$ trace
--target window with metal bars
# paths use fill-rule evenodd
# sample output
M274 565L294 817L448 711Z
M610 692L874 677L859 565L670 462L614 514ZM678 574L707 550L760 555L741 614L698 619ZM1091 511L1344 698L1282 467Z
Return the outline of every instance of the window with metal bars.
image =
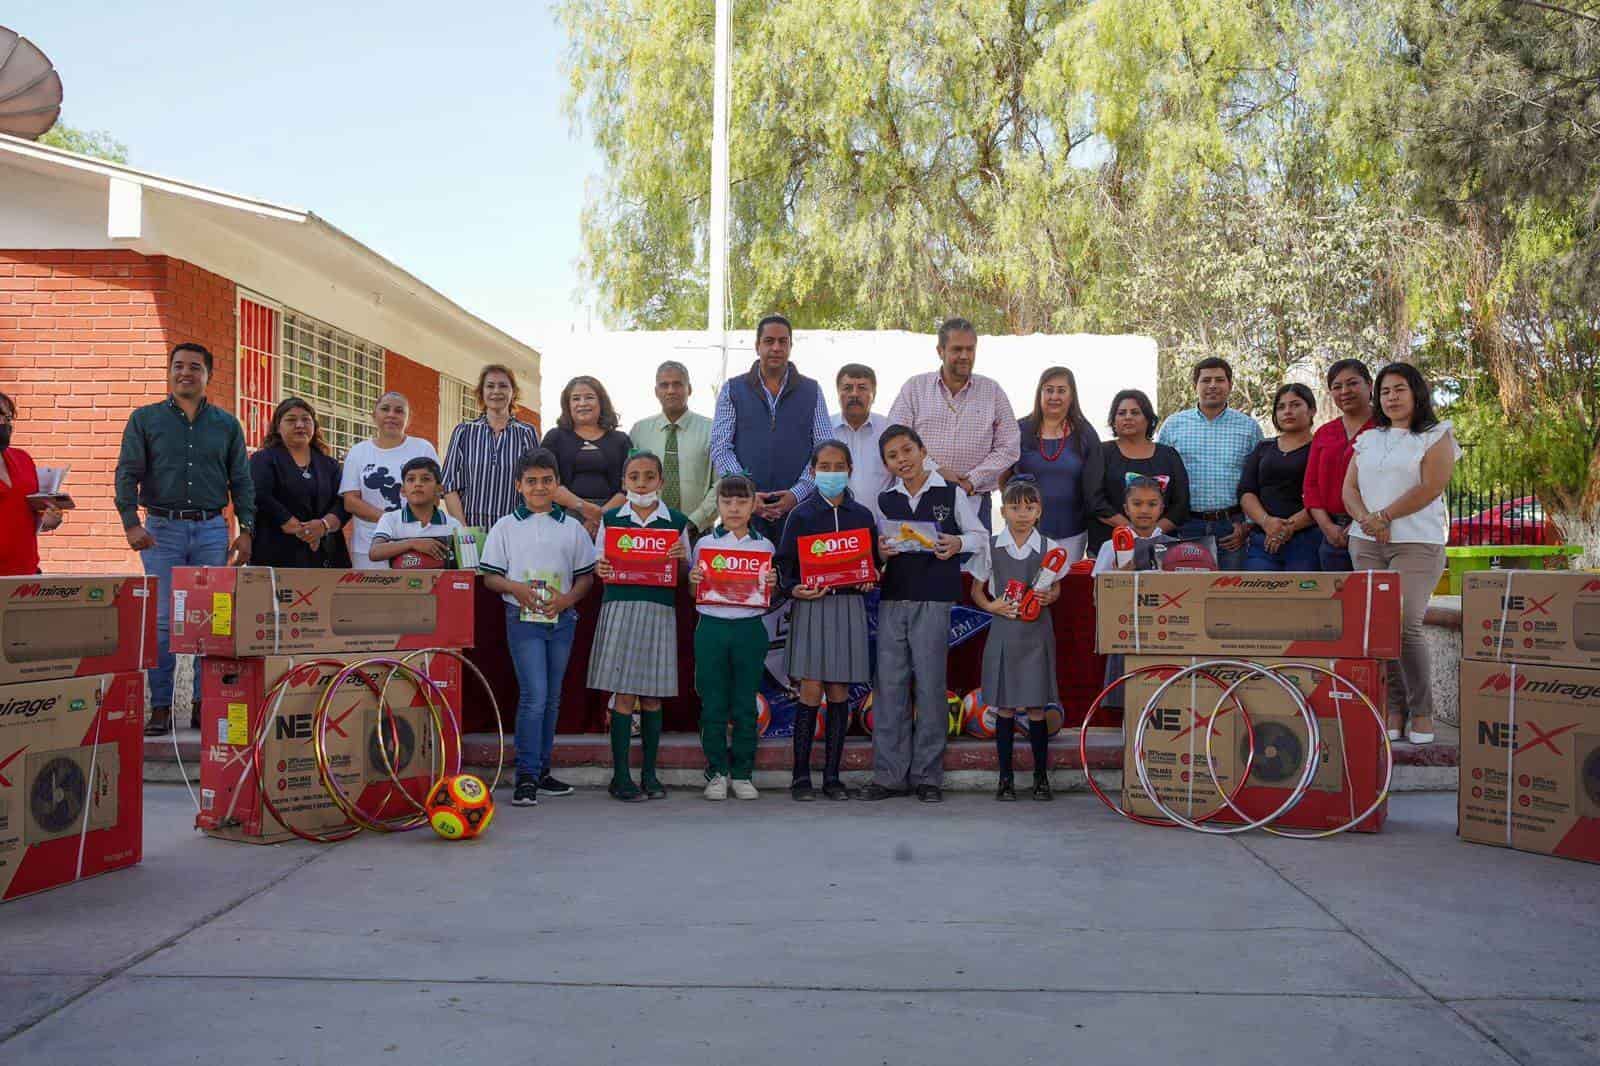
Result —
M438 430L441 445L446 449L454 429L458 424L478 418L482 414L473 385L450 376L440 374L440 404Z
M280 359L280 397L297 396L307 400L316 410L323 437L337 456L343 456L353 444L371 435L371 415L385 384L384 348L304 314L285 308L282 312L282 341Z

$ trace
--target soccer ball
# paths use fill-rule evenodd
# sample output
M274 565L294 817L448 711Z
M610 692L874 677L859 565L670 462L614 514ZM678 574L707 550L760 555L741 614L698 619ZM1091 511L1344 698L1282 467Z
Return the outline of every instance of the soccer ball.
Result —
M766 736L771 724L771 710L769 701L765 696L758 692L755 697L756 704L757 732L758 738Z
M962 719L965 731L970 735L982 739L992 739L995 734L996 715L993 708L985 705L981 689L973 689L962 700Z
M946 702L947 706L948 727L947 731L949 736L954 737L961 734L965 710L964 700L954 692L947 690Z
M875 693L869 692L862 703L859 717L864 733L869 736L873 735L874 720L873 711L874 697Z
M488 786L478 777L468 773L448 777L438 783L429 794L425 804L430 825L438 836L448 840L466 839L478 836L488 828L494 813L494 802Z

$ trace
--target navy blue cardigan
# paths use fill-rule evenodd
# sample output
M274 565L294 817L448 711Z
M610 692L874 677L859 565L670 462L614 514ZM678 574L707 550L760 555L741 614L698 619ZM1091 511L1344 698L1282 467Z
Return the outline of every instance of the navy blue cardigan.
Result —
M820 493L810 496L791 511L786 519L776 556L781 590L788 595L800 582L798 538L802 536L866 528L870 533L874 564L878 559L878 534L876 520L868 509L856 501L847 488L838 508L834 508ZM854 586L841 586L830 589L834 595L861 595Z

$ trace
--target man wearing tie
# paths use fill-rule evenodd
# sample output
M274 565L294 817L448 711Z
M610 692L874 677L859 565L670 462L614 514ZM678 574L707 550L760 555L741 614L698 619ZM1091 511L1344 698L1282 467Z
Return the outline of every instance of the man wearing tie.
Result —
M655 380L655 393L662 413L638 421L628 433L635 449L650 451L661 457L663 466L662 503L687 515L691 537L709 530L716 520L716 504L710 454L711 420L688 410L687 403L692 391L687 368L678 361L665 361L657 368Z

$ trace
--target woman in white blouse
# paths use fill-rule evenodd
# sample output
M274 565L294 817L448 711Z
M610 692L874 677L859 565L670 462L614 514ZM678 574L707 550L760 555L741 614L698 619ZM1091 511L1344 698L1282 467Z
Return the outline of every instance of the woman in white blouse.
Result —
M1451 423L1436 418L1427 382L1411 364L1395 363L1382 368L1374 382L1376 428L1358 436L1343 488L1345 505L1354 519L1349 544L1355 570L1395 570L1401 575L1403 630L1399 670L1389 670L1389 738L1398 740L1403 729L1411 743L1426 744L1434 739L1429 675L1422 623L1429 599L1444 570L1449 515L1442 497L1461 452L1451 432Z

